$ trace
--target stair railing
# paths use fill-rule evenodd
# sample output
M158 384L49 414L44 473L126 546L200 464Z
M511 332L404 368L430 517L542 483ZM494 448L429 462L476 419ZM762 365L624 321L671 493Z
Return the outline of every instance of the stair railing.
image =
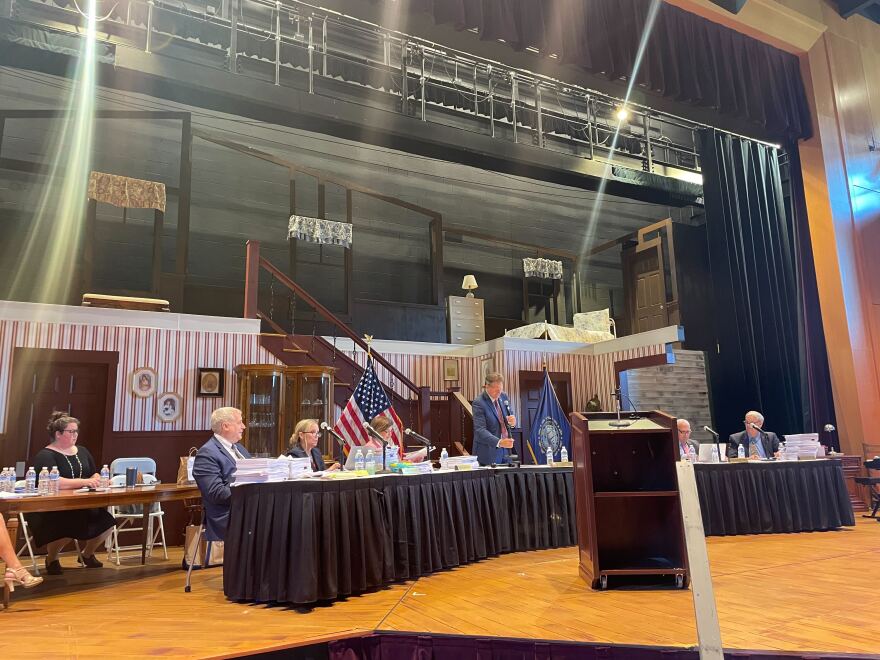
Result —
M260 269L264 270L274 277L275 281L289 290L305 302L325 320L337 328L342 334L350 339L365 352L369 351L374 361L383 367L399 381L414 397L418 402L417 429L420 434L430 437L430 387L416 385L387 360L374 350L345 323L269 261L260 256L260 241L249 240L246 245L245 291L244 304L244 318L260 319L266 322L275 332L283 332L279 325L271 318L259 310L258 299Z

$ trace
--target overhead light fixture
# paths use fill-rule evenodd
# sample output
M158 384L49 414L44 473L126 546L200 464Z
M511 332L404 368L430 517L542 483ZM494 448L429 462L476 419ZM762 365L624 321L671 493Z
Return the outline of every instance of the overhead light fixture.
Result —
M621 105L617 108L615 112L615 116L619 122L625 122L629 117L630 113L626 106Z

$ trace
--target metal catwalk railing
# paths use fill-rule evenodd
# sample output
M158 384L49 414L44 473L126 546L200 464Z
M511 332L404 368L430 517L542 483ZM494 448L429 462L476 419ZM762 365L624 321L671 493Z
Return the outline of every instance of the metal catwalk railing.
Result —
M441 123L511 141L598 160L608 160L615 131L619 129L616 161L661 175L700 171L695 132L700 125L641 106L630 105L625 121L617 117L622 101L601 93L442 46L296 0L203 0L198 6L179 0L131 0L114 5L98 28L118 43L172 56L170 45L223 53L222 65L235 73L328 96L360 94L358 101L418 118L423 121ZM75 29L81 21L80 6L72 0L8 0L12 19Z

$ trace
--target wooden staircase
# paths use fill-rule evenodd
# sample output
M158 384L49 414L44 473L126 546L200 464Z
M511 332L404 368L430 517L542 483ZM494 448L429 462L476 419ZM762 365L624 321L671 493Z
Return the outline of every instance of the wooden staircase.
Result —
M261 345L283 363L291 366L314 365L335 367L334 402L342 408L346 405L364 371L360 365L319 335L289 334L269 315L259 309L258 296L260 271L265 271L298 300L304 301L315 313L334 326L340 336L350 339L366 353L368 345L340 319L271 263L259 255L259 241L247 241L244 318L260 318L269 332L261 333ZM404 396L384 382L383 385L404 425L430 437L431 427L431 393L428 387L415 385L382 356L372 351L373 360L395 378L409 394Z

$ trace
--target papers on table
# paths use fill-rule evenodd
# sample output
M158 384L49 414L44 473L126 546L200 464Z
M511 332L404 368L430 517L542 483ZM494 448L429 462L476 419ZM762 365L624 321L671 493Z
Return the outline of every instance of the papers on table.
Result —
M462 470L477 469L479 465L477 456L471 455L465 456L452 456L447 459L447 467L450 469Z
M427 454L427 447L423 447L415 451L409 452L404 454L403 459L405 462L412 463L420 463L426 460Z
M284 481L291 478L297 478L311 473L310 458L295 458L283 456L276 459L268 458L261 458L239 459L236 463L236 470L234 474L235 483L260 483Z
M780 457L784 460L798 460L801 458L816 458L820 456L824 456L824 451L819 442L818 433L811 433L807 434L797 434L784 436L785 440L785 451L780 453Z
M7 492L0 492L0 499L16 499L39 496L39 493L35 492L32 493L18 492L11 493Z

